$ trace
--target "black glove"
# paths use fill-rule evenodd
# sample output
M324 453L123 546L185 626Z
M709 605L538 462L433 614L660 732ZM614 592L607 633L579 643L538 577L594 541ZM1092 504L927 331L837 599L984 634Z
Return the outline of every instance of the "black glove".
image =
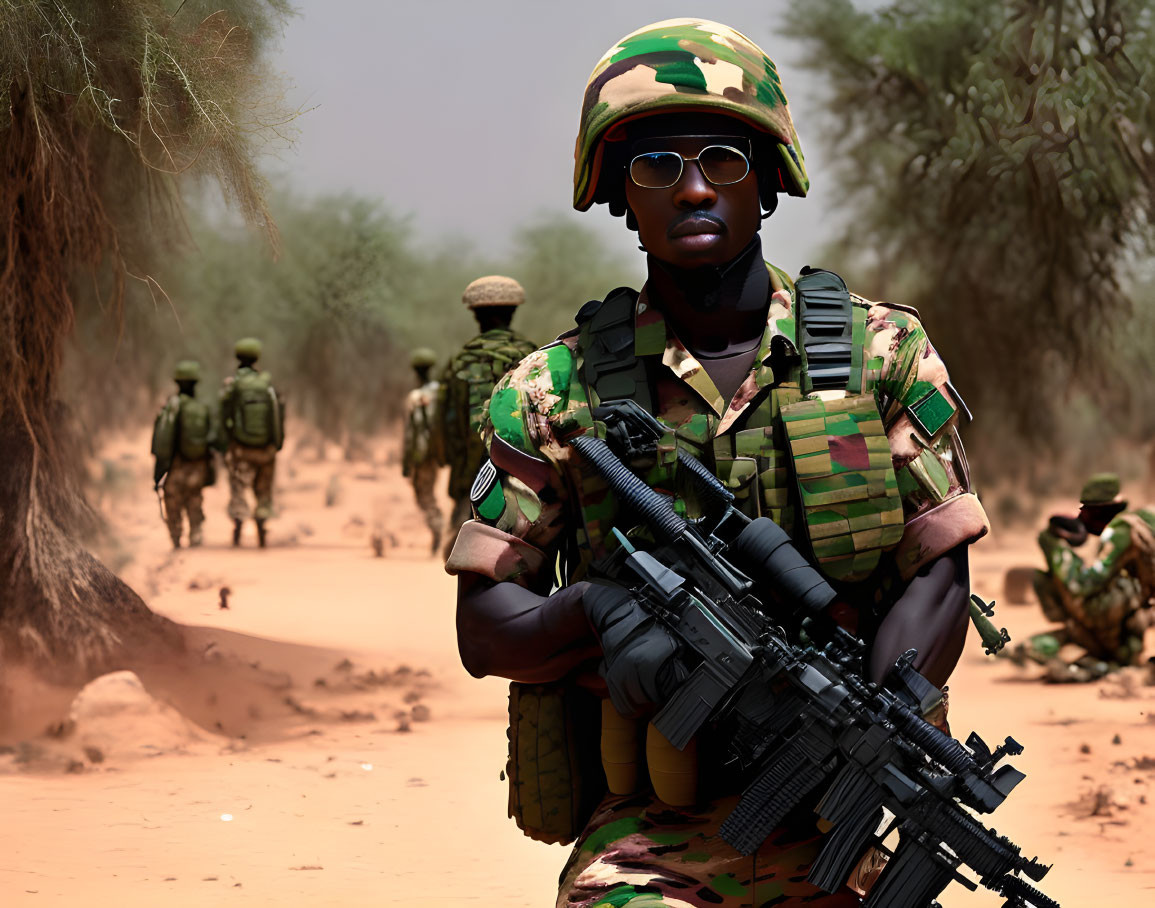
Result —
M1054 535L1075 546L1081 546L1088 538L1088 529L1079 517L1072 518L1064 515L1053 515L1048 521L1048 530Z
M678 641L633 598L629 591L621 587L596 582L590 584L583 596L583 608L601 643L604 658L598 669L606 681L612 702L619 713L626 718L637 718L661 705L670 697L687 673L677 657Z

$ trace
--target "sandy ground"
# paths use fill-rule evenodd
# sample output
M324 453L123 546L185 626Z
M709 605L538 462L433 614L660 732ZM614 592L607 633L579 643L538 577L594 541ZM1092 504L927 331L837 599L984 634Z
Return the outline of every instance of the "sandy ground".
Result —
M279 516L265 551L230 547L224 480L206 494L206 546L172 553L151 492L144 444L140 438L120 442L105 453L109 490L102 502L129 560L121 572L157 611L193 628L188 637L211 667L176 700L124 673L99 679L62 713L39 714L28 704L22 733L0 732L0 904L25 906L273 906L454 905L502 908L551 905L566 850L525 839L505 814L505 683L470 678L457 663L453 622L454 583L428 554L426 531L384 443L374 464L284 456L278 468ZM1112 681L1086 686L1045 686L1009 664L987 659L973 638L952 683L952 727L960 739L975 728L993 745L1012 733L1027 749L1014 763L1029 775L996 816L992 825L1055 867L1041 887L1066 908L1155 904L1155 856L1146 848L1155 828L1155 687ZM1035 561L1030 534L1003 534L980 543L973 558L974 586L988 598L1000 598L1005 568ZM1034 607L1002 606L996 620L1019 639L1045 625ZM943 908L1001 905L999 898L951 886ZM383 527L385 558L374 558L369 540L375 525Z

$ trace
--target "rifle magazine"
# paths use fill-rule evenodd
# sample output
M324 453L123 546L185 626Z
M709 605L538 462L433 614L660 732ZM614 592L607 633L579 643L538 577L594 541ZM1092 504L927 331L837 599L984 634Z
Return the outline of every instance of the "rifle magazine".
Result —
M757 850L770 833L828 774L827 768L812 758L812 743L801 736L797 736L778 750L766 767L746 789L733 811L718 830L725 841L742 854L750 854Z
M809 882L826 891L832 892L845 883L874 837L881 819L884 796L866 772L851 763L844 767L817 807L815 812L833 825L808 876Z
M912 835L903 835L893 857L870 891L863 908L925 908L948 884L955 876L955 867L951 866L944 855L934 853Z
M683 750L690 740L712 715L718 704L729 691L731 683L708 662L702 662L681 685L653 719L653 724L677 750Z

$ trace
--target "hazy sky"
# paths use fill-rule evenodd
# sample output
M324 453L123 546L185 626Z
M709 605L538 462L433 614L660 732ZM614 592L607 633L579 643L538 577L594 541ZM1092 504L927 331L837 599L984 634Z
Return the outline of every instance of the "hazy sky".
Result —
M307 192L351 191L381 198L391 209L411 215L418 235L454 234L483 251L501 252L515 227L540 212L563 213L596 228L626 251L635 247L630 232L600 206L580 215L571 209L573 150L584 84L597 59L621 36L647 23L676 16L705 15L748 34L777 61L792 108L815 188L807 200L785 199L763 229L766 256L795 272L821 247L824 201L820 154L806 107L810 87L791 63L799 49L774 33L788 0L712 0L687 3L668 0L588 0L566 4L543 0L295 0L301 14L289 24L276 64L294 84L290 97L295 104L314 108L298 120L299 138L278 165L293 186Z

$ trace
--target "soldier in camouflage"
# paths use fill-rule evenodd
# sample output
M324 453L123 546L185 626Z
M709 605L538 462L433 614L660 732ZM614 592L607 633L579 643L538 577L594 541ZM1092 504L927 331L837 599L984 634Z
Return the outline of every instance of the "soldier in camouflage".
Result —
M203 487L215 484L215 466L211 447L216 443L217 428L210 407L196 399L195 389L200 376L199 363L187 359L178 363L173 376L179 391L165 402L155 421L152 442L154 461L154 487L159 491L163 488L164 516L174 548L180 548L185 514L189 520L188 544L193 547L201 545L203 540Z
M574 207L603 203L637 232L647 256L647 280L640 293L622 288L578 313L578 328L523 359L494 389L485 430L489 457L472 490L477 519L465 523L446 567L459 577L457 624L460 656L471 675L503 675L511 684L510 811L526 832L549 842L577 841L561 879L558 908L673 906L851 906L870 879L866 859L848 887L824 894L805 880L821 838L807 809L788 817L753 856L741 856L716 834L741 788L709 736L675 752L645 721L671 693L680 662L675 641L626 591L598 579L596 561L613 546L612 527L632 528L605 483L566 440L605 432L593 409L605 400L630 398L657 416L668 430L654 452L628 465L690 518L701 513L694 485L677 465L682 448L713 469L749 516L767 515L784 527L845 594L834 618L864 637L870 648L869 674L878 680L907 648L917 648L919 670L941 687L959 658L966 631L969 594L967 546L987 532L986 516L971 489L956 428L964 408L914 311L848 295L837 276L818 273L840 305L839 370L828 370L829 337L816 341L809 301L784 271L763 261L758 229L781 193L804 197L810 181L774 62L747 37L719 23L680 18L655 24L624 37L598 62L587 85L576 150ZM611 752L623 728L645 736L650 771L625 771ZM603 774L581 759L584 745L601 734ZM686 783L657 794L658 778L677 772ZM602 698L600 712L579 708L590 692ZM601 802L585 807L590 788Z
M485 446L480 436L481 421L494 385L518 361L536 348L536 344L511 329L511 322L515 311L525 300L524 290L517 281L505 276L492 275L478 278L465 287L463 302L473 313L480 332L451 359L444 371L441 382L440 413L444 460L449 468L448 492L453 504L447 529L446 558L452 549L461 525L472 516L469 492L478 470L485 457Z
M430 377L430 371L437 361L434 352L427 348L419 348L411 354L411 363L420 385L408 393L405 404L402 471L412 484L418 506L422 512L432 535L432 554L439 552L442 533L443 517L436 501L434 490L439 467L439 423L437 409L440 383Z
M1127 511L1127 502L1119 498L1120 482L1114 474L1096 474L1084 485L1078 518L1054 516L1038 538L1048 569L1036 572L1034 586L1045 616L1063 626L1034 636L1014 650L1010 656L1021 664L1030 661L1046 666L1048 681L1091 681L1123 666L1139 664L1142 660L1144 635L1155 619L1155 510ZM1075 549L1092 536L1100 537L1094 560L1086 565ZM1061 658L1060 651L1068 643L1083 649L1083 655L1069 662Z
M226 377L220 396L220 406L222 431L219 444L224 453L230 488L228 513L234 524L233 545L240 546L244 523L252 513L255 520L260 548L267 545L267 521L274 515L273 496L276 456L284 441L284 404L272 384L270 373L254 369L262 351L259 339L248 337L237 341L235 348L238 365L235 375ZM251 511L246 495L250 487L256 499L256 508Z

